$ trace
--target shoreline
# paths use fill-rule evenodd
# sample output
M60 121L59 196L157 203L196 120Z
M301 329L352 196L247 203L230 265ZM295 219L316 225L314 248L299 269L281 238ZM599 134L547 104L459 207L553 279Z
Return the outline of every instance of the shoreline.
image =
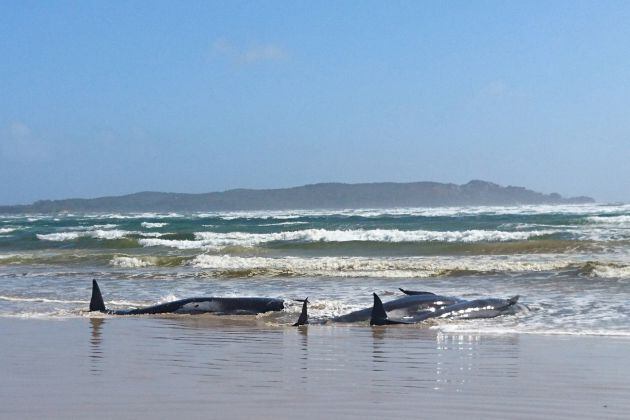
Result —
M630 408L627 398L630 388L628 338L613 336L451 333L419 328L336 325L293 328L267 325L263 321L202 317L146 317L45 320L0 318L0 327L4 332L1 363L4 379L0 386L0 415L23 418L64 418L87 415L92 418L133 418L141 415L162 418L184 415L195 418L290 418L319 418L324 417L347 418L418 416L425 417L514 418L623 418Z

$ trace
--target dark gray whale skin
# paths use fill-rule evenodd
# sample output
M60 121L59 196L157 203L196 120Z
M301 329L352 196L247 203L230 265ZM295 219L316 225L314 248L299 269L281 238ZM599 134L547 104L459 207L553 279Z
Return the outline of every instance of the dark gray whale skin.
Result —
M97 311L110 314L121 315L164 314L166 313L185 314L198 314L207 313L237 315L244 315L257 314L272 311L280 311L284 309L284 302L282 299L259 297L201 297L189 298L146 307L123 310L110 310L106 309L98 284L93 279L92 296L90 303L90 311Z
M470 319L493 318L498 316L514 314L527 307L518 303L519 296L515 296L508 299L488 298L469 301L464 301L443 307L414 314L404 318L405 321L414 323L423 321L430 318L447 317L455 319Z
M310 323L325 324L329 322L343 322L348 323L370 320L370 325L415 324L433 318L471 319L486 318L493 318L498 316L515 314L520 311L529 309L524 305L518 303L519 295L508 299L486 298L468 301L448 296L435 295L428 292L417 292L402 290L407 296L384 303L380 299L374 292L374 306L333 318L318 320ZM309 323L307 311L307 304L305 301L299 321L294 326L302 325ZM395 314L394 318L389 316Z
M418 313L423 314L429 309L436 308L440 309L451 305L465 302L460 299L449 296L443 296L431 294L419 294L417 295L408 295L382 304L384 308L390 315L393 311L399 317L412 317ZM359 310L343 315L332 318L333 322L354 322L370 320L372 307Z
M255 297L197 297L179 300L147 307L124 310L109 310L108 313L118 315L164 314L164 313L187 314L192 315L206 313L241 315L250 315L273 311L280 311L284 309L284 303L282 299Z

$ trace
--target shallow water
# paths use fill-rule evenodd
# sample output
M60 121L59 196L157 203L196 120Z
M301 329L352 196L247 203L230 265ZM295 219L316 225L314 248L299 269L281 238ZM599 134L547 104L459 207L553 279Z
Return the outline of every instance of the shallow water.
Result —
M626 350L630 341L624 338L581 337L504 334L447 333L415 327L312 326L296 328L276 327L252 318L221 318L207 315L198 317L75 319L59 321L0 319L3 338L0 354L3 379L0 383L0 416L10 418L58 418L81 417L98 418L177 417L200 418L392 418L400 417L437 418L626 418L630 405L630 357Z
M428 325L442 332L630 335L630 205L474 207L323 211L245 212L180 214L73 214L0 216L0 317L49 319L85 317L93 277L100 282L107 305L114 310L195 296L265 296L286 298L290 307L282 314L264 315L260 320L275 326L294 322L300 307L290 300L310 296L312 317L322 319L371 305L371 293L377 291L385 301L398 296L398 286L467 298L492 297L504 298L518 294L531 310L513 317L482 321L433 321Z

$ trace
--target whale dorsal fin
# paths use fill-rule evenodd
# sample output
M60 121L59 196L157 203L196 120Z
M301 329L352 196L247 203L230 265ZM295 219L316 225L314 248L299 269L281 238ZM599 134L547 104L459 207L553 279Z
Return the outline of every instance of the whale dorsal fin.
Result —
M382 301L376 293L373 293L374 303L373 301L373 306L371 314L370 325L383 325L387 324L387 314L384 308Z
M405 321L399 320L391 320L389 319L383 304L381 300L377 294L373 292L374 301L372 310L371 314L370 325L374 326L389 325L406 324L410 323Z
M307 298L303 300L302 310L300 315L297 321L293 326L299 326L308 324L308 313L307 309L308 301L308 296Z
M434 293L425 291L416 291L408 290L401 288L398 289L403 293L407 295L435 295Z
M92 286L92 293L89 308L90 311L96 311L105 312L106 310L104 302L101 293L100 289L95 279L93 279Z

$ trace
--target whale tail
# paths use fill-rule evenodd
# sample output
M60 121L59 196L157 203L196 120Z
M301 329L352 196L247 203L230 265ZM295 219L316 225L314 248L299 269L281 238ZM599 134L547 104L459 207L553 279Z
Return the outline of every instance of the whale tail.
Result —
M301 302L303 302L302 309L301 313L296 323L293 324L293 326L299 326L308 324L308 313L307 309L308 301L308 297Z
M92 285L92 293L89 307L89 311L95 311L106 312L105 304L104 303L100 289L96 281L93 278Z
M425 291L416 291L408 290L401 288L398 289L403 293L407 295L435 295L434 293Z
M374 301L372 310L371 314L370 325L374 326L402 324L407 324L407 322L390 320L388 317L382 302L379 296L375 293L373 293Z

